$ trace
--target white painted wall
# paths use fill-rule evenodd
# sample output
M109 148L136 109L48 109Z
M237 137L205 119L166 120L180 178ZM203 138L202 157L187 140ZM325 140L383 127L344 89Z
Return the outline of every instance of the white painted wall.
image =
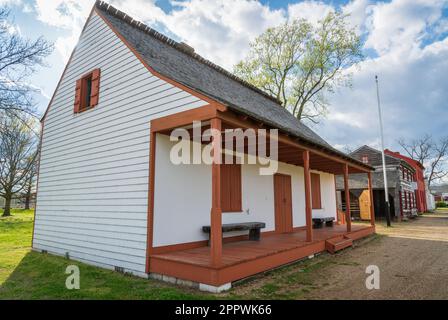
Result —
M98 16L94 15L88 23L55 96L45 121L39 179L33 249L63 255L68 253L72 259L112 269L117 266L138 275L143 275L145 270L149 161L149 123L152 119L206 105L203 101L150 74L140 62ZM169 137L158 136L156 164L155 214L154 246L160 246L206 239L200 226L210 224L211 186L211 168L201 165L176 167L169 162ZM242 169L243 199L244 213L223 213L223 223L242 221L262 221L267 223L266 231L274 230L273 176L259 176L257 166L244 165ZM99 103L94 109L78 114L73 113L75 82L84 74L96 68L101 68L100 98ZM305 226L303 179L303 168L280 163L278 172L292 175L294 227ZM312 214L335 214L334 185L331 175L323 176L322 189L323 209Z
M156 149L155 203L154 210L154 247L199 241L208 239L206 234L202 233L202 226L210 224L211 194L211 166L203 165L173 165L169 159L170 148L176 143L170 141L168 136L157 134ZM243 213L223 213L222 223L246 222L253 221L266 222L266 227L263 231L275 231L273 176L259 176L259 165L242 164L242 199ZM278 173L291 175L293 202L293 227L306 226L303 168L283 163L279 163ZM334 176L326 173L321 173L321 182L322 210L313 210L313 217L330 216L336 217L336 201ZM231 236L242 233L227 233L223 236Z
M71 258L107 268L120 267L136 274L143 274L145 270L149 161L150 120L207 104L191 95L152 75L98 16L94 15L89 21L54 98L44 124L34 238L34 249L62 255L68 252ZM94 109L78 114L73 113L75 83L78 78L96 68L101 68L101 75L99 103Z
M322 172L312 171L320 174L321 186L321 197L322 209L313 209L313 218L328 217L335 217L337 220L337 206L336 197L335 180L335 176L332 174Z
M202 234L201 227L209 224L210 219L211 201L211 171L210 167L203 165L175 165L170 162L170 149L175 143L170 141L169 136L157 134L156 139L155 187L154 192L154 219L153 244L155 247L160 246L195 241L194 239L205 239Z

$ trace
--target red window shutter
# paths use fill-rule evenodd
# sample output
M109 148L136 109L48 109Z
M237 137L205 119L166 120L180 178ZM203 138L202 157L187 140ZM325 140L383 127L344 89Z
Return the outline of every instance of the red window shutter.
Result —
M91 95L90 106L93 107L97 105L99 100L100 79L100 75L101 75L100 69L94 69L92 73L92 88Z
M320 209L322 208L321 201L321 190L320 179L320 175L315 173L311 173L311 181L312 201L312 209Z
M236 212L241 211L242 211L242 191L241 170L241 165L237 164L233 165L232 186L232 211Z
M230 192L231 188L230 175L230 165L221 165L221 208L223 212L227 212L230 211L231 205L231 196Z
M81 95L82 79L80 79L76 81L75 99L74 106L74 113L78 113L80 112L81 104Z
M241 175L241 165L237 164L221 164L221 208L223 212L237 212L242 211L242 198Z
M407 194L407 193L408 192L404 191L404 199L405 205L404 207L407 211L408 207Z

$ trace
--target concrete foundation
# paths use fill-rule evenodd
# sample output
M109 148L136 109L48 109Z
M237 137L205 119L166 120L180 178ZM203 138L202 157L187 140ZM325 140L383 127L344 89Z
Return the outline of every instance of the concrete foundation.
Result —
M208 292L215 293L219 293L231 289L231 282L220 286L214 286L200 283L188 280L181 279L169 276L156 273L150 273L149 278L156 280L163 281L172 284L188 287L197 289Z
M200 283L199 286L199 290L214 293L220 293L224 291L231 289L231 283L227 283L223 285L216 287L218 286L214 286Z

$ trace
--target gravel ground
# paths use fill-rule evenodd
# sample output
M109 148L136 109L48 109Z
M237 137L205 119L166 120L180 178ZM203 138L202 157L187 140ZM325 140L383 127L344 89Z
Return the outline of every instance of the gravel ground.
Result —
M351 261L348 265L339 264L331 267L331 275L321 274L322 278L317 280L318 289L312 291L309 298L330 299L448 299L448 210L444 213L429 214L409 222L395 223L391 228L387 228L382 224L377 224L377 232L380 237L363 246L343 252L336 258ZM380 290L367 290L365 284L366 276L365 270L368 265L378 265L380 272ZM327 285L318 285L324 281Z
M310 260L266 274L233 289L229 295L245 299L405 299L448 299L448 210L434 214L427 214L409 222L393 223L392 228L386 228L383 223L377 223L377 235L356 242L354 248L344 250L334 255L324 254ZM375 265L379 267L380 273L380 289L368 290L365 284L368 275L365 268L370 265Z

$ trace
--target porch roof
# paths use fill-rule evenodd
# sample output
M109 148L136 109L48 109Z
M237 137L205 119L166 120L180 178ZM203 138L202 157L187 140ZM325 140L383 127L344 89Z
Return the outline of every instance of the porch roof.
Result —
M307 126L298 120L288 111L280 105L276 99L215 64L195 53L193 49L171 39L102 1L96 1L96 9L133 48L149 66L159 73L207 97L228 107L234 111L244 114L254 119L264 123L298 139L303 142L311 144L331 154L347 160L371 171L371 167L334 148Z
M365 173L373 170L372 167L347 156L341 156L340 154L316 145L308 141L301 140L291 135L279 132L277 149L278 161L302 167L304 166L303 151L310 151L310 161L311 169L334 174L344 174L344 165L348 165L350 173ZM225 107L220 108L210 105L151 120L151 129L152 132L170 135L173 130L181 127L190 129L190 137L193 138L191 126L193 121L202 121L201 134L210 127L210 119L217 118L221 119L223 132L227 129L246 129L251 128L256 130L272 128L257 120L229 110ZM268 131L267 135L266 148L267 154L271 155L270 144L270 135ZM249 141L244 140L244 153L249 154ZM227 148L226 139L222 139L223 148ZM236 151L234 144L234 151Z

